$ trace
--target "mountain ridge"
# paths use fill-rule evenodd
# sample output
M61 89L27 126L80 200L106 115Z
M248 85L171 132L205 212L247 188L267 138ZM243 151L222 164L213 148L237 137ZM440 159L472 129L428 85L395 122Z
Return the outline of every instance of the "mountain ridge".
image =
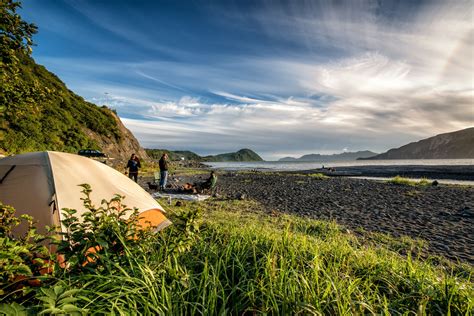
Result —
M363 151L351 152L346 152L338 154L325 155L317 154L308 154L304 155L299 158L289 157L283 157L277 161L288 162L294 161L315 162L338 161L348 161L355 160L361 157L368 157L373 156L378 154L368 150Z
M462 130L440 134L401 146L397 148L393 148L384 153L372 157L360 159L360 160L387 159L465 159L474 158L474 127L470 127Z
M226 153L214 155L201 156L191 151L183 150L174 151L163 149L148 149L147 147L146 151L149 156L154 159L159 159L163 153L167 153L171 160L180 160L182 157L186 160L193 160L203 162L214 162L237 161L263 161L263 159L256 153L250 149L241 149L236 152Z

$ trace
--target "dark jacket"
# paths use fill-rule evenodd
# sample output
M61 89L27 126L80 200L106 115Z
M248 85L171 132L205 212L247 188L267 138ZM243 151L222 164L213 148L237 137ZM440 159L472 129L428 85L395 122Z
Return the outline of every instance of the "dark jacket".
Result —
M168 164L167 160L162 157L159 161L159 165L160 171L168 171Z
M129 173L138 173L138 169L142 166L141 165L139 160L134 160L130 159L127 164L127 168L129 169Z

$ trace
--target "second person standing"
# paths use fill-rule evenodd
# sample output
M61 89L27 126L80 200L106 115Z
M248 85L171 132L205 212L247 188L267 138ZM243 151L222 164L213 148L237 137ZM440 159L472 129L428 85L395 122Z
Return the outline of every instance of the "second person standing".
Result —
M164 191L166 187L166 185L168 174L168 155L165 153L164 153L159 161L160 175L160 190Z

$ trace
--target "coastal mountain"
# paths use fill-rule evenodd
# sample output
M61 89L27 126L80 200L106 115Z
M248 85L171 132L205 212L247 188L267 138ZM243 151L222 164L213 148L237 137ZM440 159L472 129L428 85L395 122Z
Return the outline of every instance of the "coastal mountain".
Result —
M356 160L359 158L365 158L377 155L378 154L367 150L364 151L350 152L346 152L338 154L326 155L314 154L310 154L304 155L299 158L290 157L286 157L279 159L279 161L286 162L292 162L290 161L297 162L295 161L302 162L315 162L338 161L349 161Z
M203 161L214 162L240 161L244 162L259 161L263 161L263 160L258 154L253 151L249 149L242 149L236 152L220 154L212 156L209 156L203 157Z
M386 152L366 159L459 159L474 158L474 127L469 128L453 132L441 134L415 142L410 143L399 148L391 149Z
M203 157L193 152L189 151L172 151L164 149L146 149L147 154L154 159L160 159L163 153L167 153L171 160L181 160L181 159L198 161L205 162L214 162L237 161L264 161L258 154L253 151L249 149L242 149L236 152L205 156Z
M16 55L17 59L18 74L10 77L2 76L2 94L7 98L6 106L2 108L0 127L0 153L14 154L26 152L51 150L76 153L79 149L98 149L115 158L128 159L132 153L136 153L143 159L148 159L147 155L131 132L123 125L116 113L104 106L100 107L85 100L68 89L64 83L55 75L42 66L35 63L34 59L19 51Z

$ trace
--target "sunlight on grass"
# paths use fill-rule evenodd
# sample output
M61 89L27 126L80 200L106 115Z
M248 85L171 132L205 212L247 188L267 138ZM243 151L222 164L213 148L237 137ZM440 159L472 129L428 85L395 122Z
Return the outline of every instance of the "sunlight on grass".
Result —
M431 185L431 183L428 179L424 178L423 178L419 180L414 180L407 178L399 176L397 176L387 181L387 183L389 183L397 185L418 186L427 186Z
M311 174L308 174L308 176L315 179L320 180L328 179L329 177L321 173L315 173Z
M97 229L80 233L99 241L103 248L93 263L84 266L81 259L69 270L56 268L54 276L46 278L41 288L32 290L21 303L8 301L0 309L27 311L31 314L54 313L65 314L69 312L107 314L210 315L235 315L252 314L294 315L433 314L468 315L474 308L472 274L472 265L451 263L441 260L422 260L417 256L424 243L406 238L396 239L384 234L370 234L363 238L349 232L333 222L313 220L275 212L265 213L263 205L253 201L211 199L200 202L186 202L181 206L166 206L167 214L174 224L157 234L146 233L130 239L124 236L137 236L136 231L126 232L129 222L122 219L119 225L114 224L113 214L103 220L92 217L88 220L97 222ZM76 240L74 247L81 249L82 236L71 235Z

